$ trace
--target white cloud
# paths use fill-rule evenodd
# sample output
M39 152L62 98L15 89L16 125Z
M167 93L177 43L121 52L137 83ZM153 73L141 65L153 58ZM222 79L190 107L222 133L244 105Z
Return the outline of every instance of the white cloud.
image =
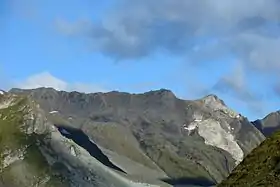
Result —
M17 81L13 84L13 88L14 87L25 89L32 89L42 87L49 87L53 88L57 90L70 91L76 91L88 93L95 92L106 92L107 90L97 85L91 84L80 83L78 82L70 83L60 79L54 76L48 72L43 72L27 77L25 80Z
M30 76L26 79L22 81L17 82L15 85L17 87L24 89L31 89L41 87L51 87L57 90L66 90L68 86L68 84L64 81L57 78L51 75L51 74L47 72L44 72Z
M238 100L246 104L249 110L255 113L261 114L266 106L269 105L269 102L265 96L262 92L256 92L250 89L248 82L246 80L246 74L244 68L244 67L241 62L238 62L236 66L232 69L232 71L227 74L226 74L213 86L213 90L217 91L221 93L225 93L232 96Z
M265 75L270 74L274 74L279 77L280 65L280 55L279 51L280 45L280 13L279 8L280 4L280 0L182 0L178 1L170 0L123 0L116 6L112 6L111 11L96 22L83 21L71 22L62 19L56 22L55 26L61 32L67 34L72 33L73 35L88 38L88 42L93 46L93 50L100 52L114 59L137 59L151 55L155 52L163 50L183 57L187 57L187 62L197 63L202 62L222 62L218 65L225 66L224 60L232 57L241 63L245 68L242 74L247 75L250 70ZM236 80L224 79L223 81L239 90L240 86L245 87L244 85L239 85L242 81L240 77L235 76ZM248 79L245 75L242 79ZM237 75L242 72L236 72Z
M221 71L219 66L227 66L228 57L231 57L238 62L237 67L220 79L214 86L214 90L231 95L243 102L247 103L252 108L261 108L264 101L267 103L272 99L266 96L266 92L270 92L268 85L275 81L266 77L264 82L259 82L258 89L253 89L252 83L253 77L263 77L267 75L274 75L278 80L280 77L280 51L280 13L279 8L280 4L280 0L152 0L122 0L116 6L112 6L111 12L103 16L100 21L84 24L81 22L70 22L66 20L60 22L56 22L56 27L64 34L75 33L75 36L79 36L88 38L88 42L92 44L94 50L114 59L137 59L149 56L158 51L162 51L177 55L181 57L187 57L186 62L190 62L202 65L195 68L205 68L202 62L207 63L217 62L217 71ZM187 83L190 91L196 95L207 94L206 91L213 91L208 85L204 85L189 74L184 73L191 77ZM209 71L209 79L213 75ZM185 71L187 72L190 67L187 67ZM280 88L275 88L277 92Z
M280 21L279 0L179 0L122 0L117 6L113 6L111 11L98 22L92 23L88 21L69 22L66 20L56 20L55 25L61 32L67 34L72 33L84 35L88 36L90 42L94 45L94 49L114 58L119 59L140 58L151 54L158 50L164 49L172 53L187 55L193 61L200 61L202 57L205 60L222 58L228 55L233 55L241 61L257 69L264 70L262 69L273 70L276 68L280 69L278 49L280 45L280 30L279 23ZM215 42L211 42L214 38Z

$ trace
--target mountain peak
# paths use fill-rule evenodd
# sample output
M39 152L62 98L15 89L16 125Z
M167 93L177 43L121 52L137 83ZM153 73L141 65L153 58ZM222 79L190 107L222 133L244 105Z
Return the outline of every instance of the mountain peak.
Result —
M274 112L272 112L265 117L266 118L272 116L279 116L280 114L280 110Z
M226 105L223 100L218 97L218 96L214 94L210 94L202 98L202 101L206 104L222 104L220 105L226 106Z
M228 107L222 99L220 99L217 95L213 94L210 94L206 96L199 100L201 102L207 107L215 111L222 111L224 113L228 114L230 117L235 118L239 118L242 116L238 113L237 113Z
M163 89L154 90L144 93L146 95L156 95L161 97L170 98L176 98L175 94L170 90L166 89L165 89L161 88Z
M220 99L214 95L209 95L199 100L193 101L177 99L174 93L167 89L161 89L139 94L132 94L124 92L115 91L103 93L95 93L87 94L74 91L70 92L60 91L50 88L39 88L35 89L11 89L12 95L23 97L24 96L38 104L38 112L34 118L44 122L46 127L50 127L52 133L56 126L64 126L82 130L100 149L113 163L131 176L140 176L144 179L152 178L156 183L161 182L156 179L176 179L182 177L197 178L196 173L212 183L220 182L233 168L236 164L238 159L261 142L263 138L258 135L258 131L250 124L245 126L242 122L232 119L231 114ZM80 153L67 148L67 154L79 155ZM240 147L234 146L228 141L239 141ZM230 128L235 125L239 127L235 132ZM75 135L65 128L67 132L63 134ZM210 160L206 153L216 158ZM131 186L122 184L117 186ZM245 130L244 134L238 133ZM107 179L115 181L118 179ZM248 140L254 137L253 141ZM236 140L232 137L236 135ZM158 155L162 155L159 159ZM107 162L103 162L105 166Z

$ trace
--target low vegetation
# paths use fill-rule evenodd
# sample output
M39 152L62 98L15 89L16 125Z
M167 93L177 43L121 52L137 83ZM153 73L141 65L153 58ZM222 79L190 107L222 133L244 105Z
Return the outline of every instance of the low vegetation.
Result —
M275 187L280 186L280 131L278 131L261 143L261 145L253 150L234 170L227 179L222 182L222 183L217 186L221 187L253 187L258 186L271 187Z
M27 129L32 123L28 124L25 120L25 116L30 109L27 98L19 97L14 96L13 103L9 106L0 108L0 178L0 182L6 186L16 186L27 187L39 185L49 187L58 186L56 185L62 186L61 180L57 177L52 175L51 168L39 149L39 145L46 134L37 134L33 132L27 135Z

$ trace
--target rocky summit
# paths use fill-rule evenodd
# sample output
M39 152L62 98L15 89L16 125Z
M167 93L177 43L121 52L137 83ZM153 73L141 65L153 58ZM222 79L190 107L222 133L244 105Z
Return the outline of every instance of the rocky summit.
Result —
M0 92L0 186L9 187L25 187L36 186L41 187L56 186L79 187L77 186L118 187L205 186L213 186L224 180L249 152L260 144L266 137L246 118L227 107L223 101L214 95L209 95L203 98L195 100L183 100L176 97L171 91L163 89L139 94L132 94L120 92L97 93L85 94L86 93L58 91L51 88L40 88L28 90L13 89L8 92Z

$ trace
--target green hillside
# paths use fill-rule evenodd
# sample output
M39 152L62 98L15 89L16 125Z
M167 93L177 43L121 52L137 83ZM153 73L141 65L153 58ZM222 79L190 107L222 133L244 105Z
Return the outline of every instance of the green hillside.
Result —
M276 187L280 186L280 131L277 131L269 137L250 153L233 171L228 178L218 185L218 187L254 187L259 186L272 187Z

